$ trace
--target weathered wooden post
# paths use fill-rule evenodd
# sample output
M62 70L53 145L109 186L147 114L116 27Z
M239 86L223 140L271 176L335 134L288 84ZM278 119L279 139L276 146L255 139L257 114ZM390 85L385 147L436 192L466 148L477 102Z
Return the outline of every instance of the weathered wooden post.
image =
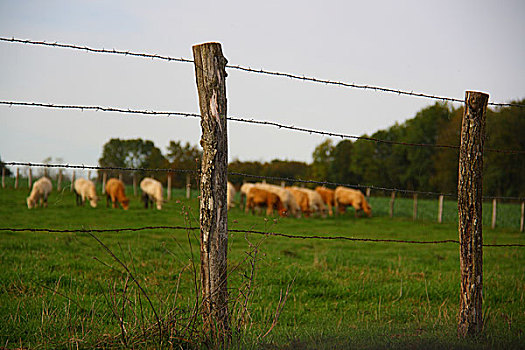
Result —
M28 188L31 189L32 187L32 170L30 167L28 170Z
M394 205L396 192L394 191L392 191L391 196L389 211L390 218L393 218L394 212Z
M520 232L523 232L523 225L525 222L525 202L521 202L521 211L520 228Z
M186 198L189 199L191 198L191 179L190 174L187 174L186 177Z
M172 188L172 173L168 173L167 180L167 200L171 200Z
M418 196L419 195L415 194L413 196L414 201L413 208L413 220L415 221L417 219L418 203Z
M2 188L5 188L5 169L7 168L3 167L2 170Z
M370 187L367 187L366 190L366 197L369 198L371 193L371 191Z
M496 225L497 205L497 200L494 198L492 202L492 219L491 228L494 229L495 229Z
M71 181L71 185L70 190L72 193L74 190L74 185L76 173L74 170L72 173Z
M103 172L102 177L102 194L106 194L105 193L106 190L105 190L107 179L107 173L105 172Z
M438 201L438 223L442 223L443 205L443 200L444 196L442 195L440 195Z
M135 173L133 173L133 191L135 198L137 195L137 177Z
M458 326L458 336L463 337L478 335L483 329L482 304L482 295L483 277L482 198L483 155L484 147L486 109L489 96L483 93L467 91L465 95L465 102L461 133L461 142L459 154L458 195L458 207L461 283L460 308Z
M123 174L121 173L118 174L118 179L121 181L123 181Z
M15 183L14 188L17 189L18 189L19 183L19 168L17 168L16 171Z
M59 171L57 181L57 190L60 191L61 191L62 187L62 182L63 176L62 169L59 169Z
M230 324L228 308L227 271L227 245L228 241L227 222L227 167L228 157L227 128L226 73L225 68L227 61L223 55L220 43L205 43L193 46L195 70L201 116L201 124L202 134L200 142L203 148L200 185L201 189L200 207L201 257L201 276L203 303L203 314L205 330L219 347L224 347L230 340Z

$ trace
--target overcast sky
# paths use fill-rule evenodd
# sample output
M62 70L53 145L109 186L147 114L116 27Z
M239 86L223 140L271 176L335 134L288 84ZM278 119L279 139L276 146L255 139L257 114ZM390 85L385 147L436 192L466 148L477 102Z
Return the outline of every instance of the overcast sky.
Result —
M158 54L192 59L192 45L210 41L221 42L225 56L231 64L359 84L366 84L463 99L466 89L490 93L490 102L508 102L525 97L525 0L467 1L208 1L58 1L0 0L0 36ZM0 100L36 102L199 113L193 64L181 63L0 42ZM230 70L227 80L228 115L355 135L369 134L415 116L418 111L436 102L428 99L326 85ZM152 140L164 153L170 139L197 144L200 138L199 119L136 116L113 113L0 106L0 155L3 161L40 162L47 157L62 158L65 163L97 165L104 143L111 138L140 138ZM314 149L325 137L266 127L229 122L229 159L268 161L276 158L309 162Z

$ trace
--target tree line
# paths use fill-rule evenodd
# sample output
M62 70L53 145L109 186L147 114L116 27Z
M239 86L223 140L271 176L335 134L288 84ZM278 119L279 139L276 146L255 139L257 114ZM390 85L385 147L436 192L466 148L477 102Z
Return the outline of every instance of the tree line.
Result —
M346 139L336 143L328 139L316 147L312 155L312 163L274 159L269 162L233 160L228 167L229 172L296 179L308 179L346 184L449 193L455 193L457 189L458 165L458 149L431 147L417 147L370 141L365 139L353 141ZM199 168L202 151L198 146L171 141L165 155L150 140L134 139L130 140L112 139L104 145L99 164L104 167L160 168L195 170ZM437 103L419 111L413 118L363 137L391 141L416 144L459 146L463 107L457 108L445 103ZM491 152L485 152L484 165L484 194L494 196L525 196L525 160L523 155ZM487 116L485 149L525 150L525 109L516 107L505 107L496 109L488 109ZM133 174L139 177L152 176L165 183L168 173L138 171L134 173L123 172L124 180L131 183ZM173 186L182 187L186 182L186 174L175 172L173 176ZM235 184L241 184L243 180L256 181L261 180L232 174L228 179ZM117 171L110 174L116 177ZM516 103L524 104L525 100Z

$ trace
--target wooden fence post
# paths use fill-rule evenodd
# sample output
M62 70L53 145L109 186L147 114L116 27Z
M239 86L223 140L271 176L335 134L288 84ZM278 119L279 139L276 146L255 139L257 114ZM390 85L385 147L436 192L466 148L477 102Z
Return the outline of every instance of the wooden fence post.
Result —
M28 170L28 188L31 189L32 187L32 170L30 167Z
M520 228L520 232L523 232L523 225L525 222L525 202L521 202L521 211Z
M73 171L71 179L71 186L70 191L73 192L74 190L74 185L76 174L76 173L77 172Z
M5 169L7 168L3 167L2 170L2 188L5 188Z
M389 212L390 218L393 218L394 212L394 205L396 192L394 191L393 190L391 194L390 207Z
M15 183L14 188L17 189L18 189L19 183L19 168L17 168L16 173Z
M368 186L366 189L366 197L369 198L371 193L371 190Z
M167 180L167 199L168 201L171 200L172 192L172 173L168 173Z
M495 229L496 225L497 206L497 201L494 197L492 204L492 221L491 228L494 229Z
M121 181L123 181L123 177L122 173L119 173L118 175L118 179Z
M189 199L191 198L191 178L190 174L187 174L186 177L186 198Z
M443 195L440 195L438 201L438 223L442 223L443 205Z
M221 45L217 43L205 43L193 46L196 81L198 91L201 116L201 125L202 133L200 142L203 148L200 183L201 187L200 210L201 270L204 328L216 345L211 347L226 347L231 336L228 306L227 273L227 245L228 241L227 222L227 171L228 155L227 132L227 108L225 79L227 75L225 69L227 61L223 55Z
M59 169L59 171L57 181L57 191L61 191L62 187L62 177L63 179L62 169Z
M137 195L137 177L135 173L133 173L133 191L135 198Z
M479 335L483 328L482 301L483 271L482 202L483 153L484 149L486 108L489 96L485 93L466 91L465 96L465 102L461 133L461 142L459 154L458 205L461 281L460 308L458 326L458 336L463 337Z
M413 209L413 220L415 221L417 219L418 203L418 197L417 193L413 195L414 200Z
M103 172L102 177L102 194L106 194L105 193L106 190L105 190L107 179L107 173L105 172Z

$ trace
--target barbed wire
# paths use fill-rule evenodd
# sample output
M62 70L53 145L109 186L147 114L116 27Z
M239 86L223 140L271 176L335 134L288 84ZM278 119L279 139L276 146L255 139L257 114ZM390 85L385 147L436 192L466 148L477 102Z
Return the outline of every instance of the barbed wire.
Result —
M448 239L446 240L437 240L421 241L411 240L391 239L359 238L342 236L296 235L273 232L242 229L228 229L228 233L242 233L281 237L293 239L297 239L308 240L312 239L317 240L340 240L358 242L385 243L424 244L441 244L450 243L459 244L459 240ZM99 229L88 229L84 228L78 229L59 229L37 228L0 228L0 231L19 232L37 232L60 233L97 233L120 232L128 231L133 232L149 230L200 230L200 227L170 226L145 226L147 227L129 228ZM484 247L525 247L525 244L512 243L510 244L483 244Z
M265 121L229 116L226 120L244 123L277 127L277 128L297 131L312 134L316 134L324 136L337 137L344 139L352 139L368 141L387 144L414 147L424 147L453 149L458 150L460 146L452 145L418 143L414 143L379 139L375 138L323 131L281 124L276 122L269 121ZM59 109L90 110L94 111L111 112L130 114L149 115L170 117L173 116L200 118L201 114L182 112L143 110L127 109L90 105L66 105L35 102L13 101L7 101L1 100L0 105L16 106L35 107ZM487 148L483 151L489 152L507 154L525 154L525 151L517 150L508 150Z
M72 169L95 170L109 170L132 171L161 172L170 172L193 173L198 173L198 170L184 169L158 168L151 168L129 167L102 166L79 165L63 164L34 163L27 162L2 162L4 165L11 166L42 167L49 168L67 168Z
M357 89L370 90L409 96L425 98L447 102L464 103L463 99L454 98L391 88L369 85L343 82L323 79L307 76L275 71L271 71L262 69L255 69L238 65L226 65L226 68L252 73L283 77L299 80L328 85L333 85ZM188 63L194 63L194 60L155 54L139 53L130 51L100 49L70 44L64 44L55 42L37 41L13 38L0 37L0 41L33 45L38 45L79 50L96 53L111 54L130 56ZM500 107L514 107L525 108L525 105L514 103L503 103L489 102L488 105Z
M390 188L371 185L353 184L326 181L308 180L296 178L249 174L246 173L227 171L228 176L240 176L257 179L295 183L315 184L325 186L334 186L332 187L342 186L352 188L369 189L390 192L397 192L407 194L418 194L430 196L440 196L456 198L458 194L438 192L412 190L396 188ZM8 161L2 164L9 166L43 167L50 168L66 168L90 170L110 170L133 171L163 172L199 173L199 170L183 169L158 168L120 167L79 165L61 164L36 163ZM483 196L482 199L487 200L497 199L502 200L511 200L524 201L525 197L495 196Z

